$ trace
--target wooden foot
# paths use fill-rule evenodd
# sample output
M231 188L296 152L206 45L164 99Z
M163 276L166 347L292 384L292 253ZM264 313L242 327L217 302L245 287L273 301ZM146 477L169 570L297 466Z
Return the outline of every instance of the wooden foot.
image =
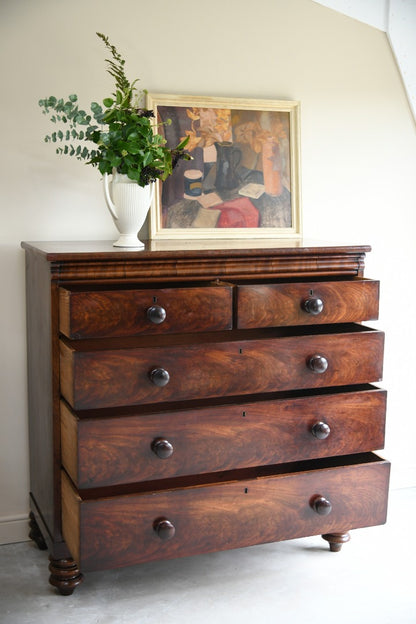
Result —
M29 534L29 538L33 540L36 544L40 550L47 550L47 545L43 537L35 518L33 512L30 512L29 519L29 525L30 529Z
M321 535L323 539L329 542L330 550L332 552L339 552L341 549L343 544L350 540L350 536L348 532L344 533L333 533Z
M83 581L83 576L80 572L76 563L71 558L65 559L55 560L50 557L49 571L51 572L49 579L49 583L55 587L56 587L61 595L71 595L76 587Z

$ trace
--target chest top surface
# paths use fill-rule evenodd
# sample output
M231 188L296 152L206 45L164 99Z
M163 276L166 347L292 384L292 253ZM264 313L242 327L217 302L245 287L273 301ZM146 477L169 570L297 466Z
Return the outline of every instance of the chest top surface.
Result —
M165 281L259 278L284 278L327 275L331 276L363 276L365 254L371 250L370 245L340 245L303 241L252 241L249 248L246 242L232 240L228 241L149 241L144 248L136 250L115 248L110 241L95 241L23 242L22 246L30 256L36 256L49 263L52 280L95 280L124 279Z

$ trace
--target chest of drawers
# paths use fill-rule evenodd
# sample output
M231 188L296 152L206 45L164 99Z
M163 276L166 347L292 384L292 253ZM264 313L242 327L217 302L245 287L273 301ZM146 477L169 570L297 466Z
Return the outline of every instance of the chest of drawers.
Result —
M390 464L372 452L384 446L386 392L373 384L382 378L384 334L361 323L378 318L379 283L363 277L364 258L370 247L261 243L248 249L218 244L215 248L124 251L99 243L23 243L26 253L31 493L31 537L50 552L50 582L63 594L71 594L86 572L312 535L322 535L335 552L349 539L349 529L385 523Z

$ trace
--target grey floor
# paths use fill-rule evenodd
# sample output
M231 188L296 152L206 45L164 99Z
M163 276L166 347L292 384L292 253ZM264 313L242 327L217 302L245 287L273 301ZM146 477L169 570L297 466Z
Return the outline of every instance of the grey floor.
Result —
M351 541L338 553L330 553L320 536L171 561L152 563L116 571L90 573L70 598L59 596L48 584L47 553L40 551L30 542L0 546L0 624L129 624L269 624L416 624L416 551L415 542L416 488L391 491L388 522L385 526L351 531Z

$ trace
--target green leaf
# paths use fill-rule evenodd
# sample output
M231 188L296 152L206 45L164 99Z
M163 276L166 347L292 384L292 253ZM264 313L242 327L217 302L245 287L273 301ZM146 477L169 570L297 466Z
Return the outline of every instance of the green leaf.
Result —
M185 148L188 143L190 138L190 136L188 136L177 146L176 150L181 150Z
M91 140L95 143L98 144L101 140L101 133L97 130L93 131L93 132L91 136Z
M107 161L102 161L98 164L98 168L101 174L107 173L109 174L112 172L112 168L110 163Z
M102 118L102 121L105 123L109 123L117 116L117 112L116 109L108 109L104 114Z
M146 153L144 158L143 161L143 166L146 166L152 162L153 158L152 153L148 152L149 153Z
M125 151L127 151L127 153L134 155L140 154L142 151L141 147L139 145L133 144L128 144L128 146Z
M117 168L121 163L121 157L117 156L114 155L110 160L112 167Z
M138 182L140 179L140 172L134 169L130 168L129 167L127 174L129 178Z
M93 112L94 113L100 113L102 112L102 108L101 107L98 103L94 102L92 102L91 105L91 109Z
M114 100L111 98L105 98L103 101L103 103L106 108L110 108L114 104Z
M78 99L77 95L76 94L72 94L68 96L70 101L72 102L76 102Z
M126 164L128 168L132 168L136 166L136 167L138 166L135 160L132 156L126 156L124 159L124 163Z

